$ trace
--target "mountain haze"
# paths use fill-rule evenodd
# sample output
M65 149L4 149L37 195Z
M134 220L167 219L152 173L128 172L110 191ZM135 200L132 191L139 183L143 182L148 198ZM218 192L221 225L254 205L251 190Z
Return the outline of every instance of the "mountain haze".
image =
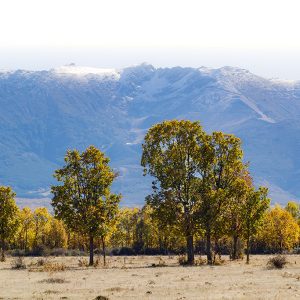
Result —
M219 69L197 68L155 68L151 65L144 64L119 70L87 68L71 65L47 71L1 71L0 79L0 184L11 185L21 198L32 198L31 202L40 199L49 198L49 187L54 181L52 175L54 170L63 165L63 158L67 149L77 148L81 150L92 144L98 147L111 158L111 164L120 174L114 186L114 191L123 193L124 205L142 205L145 196L150 192L151 179L143 177L140 165L141 145L145 133L150 126L163 120L176 118L181 119L200 120L206 131L219 130L235 134L242 139L245 161L250 161L250 168L256 184L263 184L270 187L273 202L285 203L288 199L300 199L300 186L299 177L300 163L298 157L300 149L300 83L265 79L239 68L225 67Z

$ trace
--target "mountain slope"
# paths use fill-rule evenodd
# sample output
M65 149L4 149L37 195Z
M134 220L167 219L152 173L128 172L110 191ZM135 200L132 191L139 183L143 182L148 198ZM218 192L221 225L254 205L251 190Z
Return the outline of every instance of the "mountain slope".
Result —
M206 131L221 130L235 134L242 138L245 160L251 161L251 169L256 183L269 185L274 201L282 203L292 198L300 198L299 167L298 155L300 148L300 84L296 82L286 82L266 79L256 76L245 70L229 67L218 69L194 68L157 68L144 64L139 66L127 68L121 70L86 68L77 67L73 65L47 71L32 72L24 71L0 72L0 184L12 185L21 198L38 198L49 197L49 186L54 182L52 176L54 170L62 165L65 152L67 148L77 148L81 150L91 144L98 146L111 157L111 165L119 171L120 175L114 187L115 191L122 192L127 205L141 204L150 190L150 178L143 178L140 166L141 144L145 133L152 124L167 119L183 119L200 120Z

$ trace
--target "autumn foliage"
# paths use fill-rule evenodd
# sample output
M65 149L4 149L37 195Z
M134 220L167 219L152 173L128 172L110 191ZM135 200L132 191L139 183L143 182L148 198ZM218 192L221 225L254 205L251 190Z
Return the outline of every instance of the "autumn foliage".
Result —
M195 253L206 254L206 263L213 264L220 260L221 254L229 254L231 259L240 259L246 252L248 264L250 252L263 253L279 253L296 250L299 244L300 228L300 208L297 202L290 201L284 208L277 205L270 207L267 188L261 187L255 188L248 168L248 164L244 163L240 139L232 135L220 132L206 133L198 122L172 120L163 122L150 128L145 137L141 162L145 175L151 176L153 192L147 196L143 207L137 208L119 207L121 196L111 192L111 186L118 174L109 166L109 158L93 145L84 151L70 150L66 153L64 166L56 171L54 175L57 180L57 185L52 186L52 209L41 207L33 210L27 207L19 208L15 202L15 194L10 187L0 186L0 226L1 260L5 259L5 252L22 255L72 255L89 253L90 257L89 266L94 264L94 253L121 255L150 254L179 254L183 264L196 264L194 257Z

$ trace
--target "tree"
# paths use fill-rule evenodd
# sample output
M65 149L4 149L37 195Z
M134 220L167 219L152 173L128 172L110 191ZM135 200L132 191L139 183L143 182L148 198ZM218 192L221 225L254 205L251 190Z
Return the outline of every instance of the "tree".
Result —
M260 238L264 243L266 247L273 251L280 252L284 250L290 250L298 243L299 235L299 226L296 221L291 214L284 209L277 205L266 214L263 225L263 229L260 234Z
M19 245L20 248L25 250L25 252L27 251L30 246L31 235L33 223L33 214L30 208L28 207L24 207L19 213L19 229L18 233Z
M18 208L16 204L14 199L16 195L10 187L0 186L0 234L1 250L2 254L1 255L1 260L4 261L5 259L5 243L15 234L18 227Z
M50 223L48 235L46 241L46 245L51 248L66 248L67 246L67 235L64 224L62 221L52 217L50 221Z
M256 234L262 223L265 213L269 206L270 200L267 196L268 192L268 189L264 187L260 187L257 191L253 188L250 188L247 194L246 200L242 208L243 232L244 238L245 236L246 244L247 264L249 264L250 248L250 240L253 235Z
M100 150L93 146L91 146L81 153L77 150L68 150L65 159L65 165L63 168L56 170L54 176L62 185L52 186L53 197L52 202L55 214L58 218L63 220L68 227L72 230L88 236L89 238L89 247L90 257L89 264L93 266L94 248L94 238L104 236L109 228L109 224L116 215L120 199L120 195L111 194L110 189L111 185L116 177L116 175L108 165L109 159Z
M300 207L299 203L298 203L294 201L289 201L286 206L285 209L287 211L293 216L293 218L299 222L300 218Z
M221 225L225 230L225 234L228 234L232 239L232 247L231 258L234 260L239 258L244 252L241 246L238 250L239 241L241 245L243 241L241 240L243 232L243 209L248 197L249 191L253 186L252 179L247 169L244 169L241 173L239 177L233 183L230 190L231 190L229 199L224 211L221 215Z
M115 226L116 227L114 231L112 233L110 237L110 243L112 247L121 247L132 248L136 240L136 228L138 220L139 208L129 208L125 207L127 208L121 208L118 213L117 220L117 222Z
M161 252L167 254L169 248L175 250L179 250L184 248L184 235L182 231L181 221L182 212L176 207L174 205L172 193L168 193L156 193L152 195L146 196L146 206L153 208L150 212L151 217L151 221L154 225L156 236L158 240L158 246Z
M197 187L199 195L201 199L199 213L200 221L205 231L206 239L206 251L208 264L213 264L212 245L212 239L213 235L219 236L218 230L224 230L220 224L220 219L230 202L229 200L235 192L235 184L245 170L246 168L242 161L243 154L241 148L241 143L240 139L230 134L225 134L221 132L213 132L210 137L208 146L206 148L206 152L210 154L207 156L209 160L202 164L200 168L201 179L199 179Z
M153 198L159 201L163 206L168 193L172 195L171 199L167 199L172 203L171 207L176 212L183 231L186 238L186 244L188 261L189 265L194 263L194 235L197 230L198 223L196 219L198 215L199 199L195 193L195 184L199 175L199 168L205 160L209 153L206 149L207 143L207 137L202 128L198 122L171 120L173 121L165 121L150 128L146 135L142 146L143 151L141 163L144 168L144 175L148 174L156 178L153 183L154 193L158 192L166 197Z
M33 230L34 234L33 241L33 248L36 249L40 247L41 246L45 246L46 244L46 240L49 233L50 227L50 222L52 217L49 213L46 207L39 207L34 210L32 218L33 224Z

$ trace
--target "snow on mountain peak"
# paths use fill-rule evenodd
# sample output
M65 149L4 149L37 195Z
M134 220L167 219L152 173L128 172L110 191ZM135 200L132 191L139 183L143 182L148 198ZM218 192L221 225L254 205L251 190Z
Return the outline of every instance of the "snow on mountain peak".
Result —
M87 67L77 66L73 64L72 64L60 67L53 70L55 74L64 75L70 75L81 76L94 75L106 78L118 80L120 79L120 72L115 69L105 69L101 68Z

